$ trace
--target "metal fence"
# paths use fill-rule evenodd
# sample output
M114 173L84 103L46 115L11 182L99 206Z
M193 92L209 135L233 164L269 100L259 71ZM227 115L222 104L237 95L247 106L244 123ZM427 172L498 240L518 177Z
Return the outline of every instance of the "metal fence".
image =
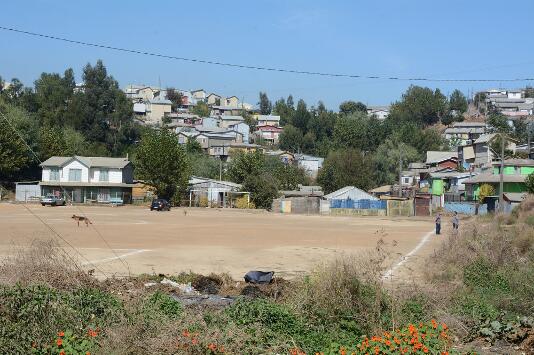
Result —
M334 199L330 201L330 208L351 209L387 209L387 202L384 200L371 200L367 199L353 200L349 199L339 200Z

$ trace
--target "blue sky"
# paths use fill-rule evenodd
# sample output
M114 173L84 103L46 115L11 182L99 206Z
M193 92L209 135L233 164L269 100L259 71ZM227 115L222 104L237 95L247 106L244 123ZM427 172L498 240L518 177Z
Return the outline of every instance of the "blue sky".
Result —
M534 77L534 48L532 25L534 17L534 1L520 0L508 4L496 1L427 0L385 1L303 1L299 0L187 1L59 1L13 1L3 3L0 25L90 42L180 56L243 64L313 71L405 77L462 78L501 78ZM291 94L313 104L322 99L329 108L335 109L344 100L358 100L371 105L387 104L398 99L411 83L383 80L313 77L301 75L233 69L116 52L108 50L91 48L0 31L0 75L8 80L15 76L29 86L42 72L63 72L66 67L73 67L79 82L83 65L101 58L122 87L130 83L159 84L185 89L201 88L228 96L235 95L253 104L258 101L258 91L266 91L272 100ZM465 92L490 87L524 87L527 83L493 83L427 83L423 85L440 88L446 94L457 88Z

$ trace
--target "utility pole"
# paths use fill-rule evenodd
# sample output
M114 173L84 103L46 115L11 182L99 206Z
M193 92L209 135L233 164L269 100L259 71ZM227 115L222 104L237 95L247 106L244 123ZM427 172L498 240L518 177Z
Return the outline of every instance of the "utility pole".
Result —
M500 172L499 193L499 208L500 212L504 212L504 190L503 192L504 184L504 164L505 142L505 137L503 133L500 134L501 140L501 157Z
M220 162L219 167L219 181L222 181L222 160L220 156L219 158Z
M534 122L534 121L529 121L527 124L527 134L528 138L527 151L527 158L530 159L534 159L534 157L531 153L532 137L532 125Z
M399 197L402 197L402 154L399 148L399 191L398 193Z

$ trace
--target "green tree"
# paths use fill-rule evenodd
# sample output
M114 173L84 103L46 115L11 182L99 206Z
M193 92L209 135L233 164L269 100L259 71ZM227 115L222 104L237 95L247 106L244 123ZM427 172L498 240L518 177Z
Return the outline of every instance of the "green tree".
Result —
M346 186L355 186L361 189L366 190L374 185L372 177L372 167L369 159L362 154L359 150L351 149L339 150L330 152L325 160L322 168L319 172L317 180L327 194Z
M41 127L39 134L39 147L40 157L43 161L53 156L61 156L66 155L67 151L67 147L63 131L60 127Z
M496 133L496 132L509 134L512 132L512 128L508 123L508 121L507 117L501 114L497 113L492 113L487 117L486 122L488 124L490 131Z
M30 150L38 151L37 141L38 133L38 129L36 120L32 119L29 114L22 109L13 105L6 103L0 98L0 181L15 180L16 178L14 175L29 166L32 162L36 163L33 155ZM30 146L29 149L26 143Z
M136 173L140 179L144 180L151 186L153 186L158 197L172 200L178 194L186 190L190 174L190 165L183 147L181 147L175 134L166 130L149 130L142 136L140 144L136 151L136 157L135 161Z
M525 181L526 186L527 190L530 194L534 194L534 173L532 173L528 175Z
M265 92L260 92L259 95L259 100L258 104L260 111L261 115L268 115L271 113L272 109L272 104L267 95Z
M36 99L38 107L37 111L41 124L49 126L64 126L66 122L66 115L75 87L74 74L72 69L67 69L63 77L56 73L42 73L40 77L34 82Z
M242 184L248 176L255 176L260 175L263 170L265 162L265 158L263 154L259 151L255 151L253 152L239 152L234 155L228 165L227 174L231 181Z
M286 125L280 135L279 140L279 145L280 149L289 151L294 152L300 152L303 142L303 135L301 130L291 125Z
M292 125L301 130L302 133L305 134L307 130L309 119L310 121L310 114L308 110L307 111L307 106L305 102L302 99L298 101L297 108L293 116L292 121Z
M450 110L455 110L458 114L462 114L466 112L468 107L468 103L466 98L464 94L460 91L457 89L455 89L450 96L449 101L449 106Z
M332 139L336 147L341 148L354 148L365 152L374 151L383 140L385 138L386 132L382 122L374 117L368 117L366 113L360 112L356 112L355 114L342 116L337 120L335 125Z
M187 140L185 147L187 153L192 154L202 153L203 151L201 145L196 139L192 138L191 138Z
M275 102L273 109L273 114L280 115L280 125L283 126L292 122L294 111L292 99L291 94L286 101L284 98L281 98ZM290 107L289 102L292 102Z
M84 136L78 131L70 127L66 127L63 131L63 135L65 142L65 155L69 156L78 155L88 155L88 144Z
M276 185L279 190L293 190L297 189L299 184L306 184L309 180L307 176L305 171L301 168L297 167L296 165L283 163L278 157L266 157L264 169L263 169L265 173L270 173L276 180Z
M253 175L247 176L243 183L242 191L250 192L250 198L255 207L270 210L272 205L273 200L278 197L278 190L277 183L274 177L271 175L265 173L258 175Z
M345 101L340 104L339 109L340 114L350 115L358 112L362 112L367 113L367 106L361 102L349 101Z
M184 97L181 92L173 88L167 88L166 90L167 94L166 95L168 100L170 100L172 104L172 111L175 112L178 108L182 106Z
M219 159L214 158L208 155L200 153L195 153L191 154L188 154L191 165L191 172L193 176L209 178L218 180L221 172L223 175L224 180L224 163Z
M400 162L402 158L402 168L405 169L409 163L419 161L420 155L417 150L413 147L401 142L395 142L390 139L386 139L378 148L373 156L373 162L374 180L377 185L393 184L398 181L399 167Z
M200 117L208 117L210 114L210 109L206 103L202 101L199 101L193 108L191 111L192 111L192 113Z
M421 126L426 126L436 124L448 111L448 99L441 93L439 89L434 90L417 86L410 86L407 91L403 94L401 101L397 102L393 104L389 115L392 120L397 122L402 121L413 122Z

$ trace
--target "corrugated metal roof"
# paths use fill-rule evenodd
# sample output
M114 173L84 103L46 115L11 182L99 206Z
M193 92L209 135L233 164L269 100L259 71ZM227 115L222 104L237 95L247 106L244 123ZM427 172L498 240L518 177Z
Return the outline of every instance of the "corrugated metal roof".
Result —
M131 162L125 158L96 157L87 157L79 156L67 157L53 156L48 159L40 164L40 166L55 166L60 167L64 165L72 160L77 160L83 164L88 167L96 167L119 168L123 168Z
M476 176L465 181L464 180L464 184L469 184L490 183L500 183L500 175L496 174L489 173L485 173ZM504 182L524 182L526 178L526 175L508 175L504 174L503 177Z
M361 195L363 199L377 200L377 198L371 195L365 191L353 186L347 186L324 196L325 199L334 199L339 196L349 192L353 190L355 190L360 197Z
M507 166L533 166L534 168L534 160L532 159L507 159L504 161L504 165ZM500 165L500 162L496 162L492 164L497 166Z
M446 152L440 151L427 151L427 155L426 162L428 164L434 163L438 163L453 158L457 158L459 153L455 152L445 151Z

